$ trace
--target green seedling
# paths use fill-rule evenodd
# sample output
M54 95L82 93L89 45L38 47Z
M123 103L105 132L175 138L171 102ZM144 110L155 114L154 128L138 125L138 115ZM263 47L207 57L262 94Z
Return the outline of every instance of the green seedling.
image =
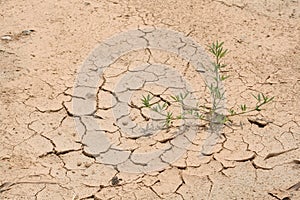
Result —
M170 128L171 123L174 119L173 118L173 113L171 112L167 112L166 118L164 126L168 128L169 126Z
M228 114L220 114L218 111L221 107L220 103L224 100L224 92L220 89L221 82L229 78L229 76L221 75L220 72L221 69L228 66L221 61L226 56L229 51L223 47L224 42L217 42L212 43L208 48L214 57L213 68L214 79L214 84L206 84L206 86L209 90L213 100L211 107L202 106L197 104L197 107L192 107L184 103L184 100L188 97L189 93L181 94L173 96L171 94L170 97L173 101L172 103L179 105L183 111L181 115L175 116L172 112L168 111L169 105L165 102L162 104L158 102L151 105L150 102L153 98L149 94L141 99L144 106L158 113L166 117L165 118L164 127L169 128L174 120L191 119L199 120L203 121L211 126L216 123L220 124L224 124L229 121L232 116L240 115L256 111L261 111L263 106L271 102L275 97L269 97L262 93L260 93L256 96L252 95L257 101L254 107L250 107L245 104L241 104L238 110L240 111L235 110L232 108L228 109Z
M141 100L144 106L148 108L151 106L150 101L154 98L149 95L151 94L149 94L145 97L144 95L143 98Z

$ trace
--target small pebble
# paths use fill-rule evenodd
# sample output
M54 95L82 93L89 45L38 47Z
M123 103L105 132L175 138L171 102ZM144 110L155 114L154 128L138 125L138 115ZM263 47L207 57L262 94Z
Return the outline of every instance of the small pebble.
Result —
M3 40L9 41L12 40L12 37L8 35L5 35L0 38Z
M23 30L21 34L24 35L29 35L36 30Z
M85 163L85 167L88 168L93 164L91 163Z
M112 185L117 185L120 181L120 179L116 176L115 176L111 179Z

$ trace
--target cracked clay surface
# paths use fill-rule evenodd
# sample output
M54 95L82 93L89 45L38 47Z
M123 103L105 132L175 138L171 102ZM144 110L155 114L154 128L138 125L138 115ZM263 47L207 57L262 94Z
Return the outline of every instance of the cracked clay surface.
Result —
M300 2L296 0L276 1L240 0L166 1L98 1L94 0L80 1L4 1L0 1L0 199L75 200L83 199L112 200L150 199L207 200L258 199L267 200L286 199L300 200L300 55ZM210 75L210 59L206 45L217 40L225 41L225 47L231 51L224 60L228 65L222 73L231 77L223 82L227 100L222 106L232 108L244 103L255 104L252 94L261 92L276 98L259 113L234 117L231 126L216 127L217 134L212 134L206 126L190 121L177 120L169 129L161 129L162 116L145 108L139 99L150 92L154 97L150 103L163 101L173 113L180 114L180 108L172 105L170 95L189 92L190 96L186 100L187 105L194 106L198 103L207 106L211 106L211 97L204 83L214 81Z

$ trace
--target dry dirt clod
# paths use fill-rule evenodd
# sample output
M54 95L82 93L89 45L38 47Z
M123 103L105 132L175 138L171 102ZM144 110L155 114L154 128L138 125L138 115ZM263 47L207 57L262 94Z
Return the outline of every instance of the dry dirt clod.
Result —
M299 182L295 184L289 188L287 189L289 190L293 190L298 191L300 187L300 182Z
M275 190L271 192L269 192L269 196L270 195L278 199L279 200L291 200L291 196L288 191L279 189Z
M248 118L248 120L251 124L255 124L256 125L260 128L263 128L270 123L270 122L264 119L254 118Z
M288 152L299 149L297 148L291 148L293 149L289 149L284 151L276 152L274 152L267 154L265 158L263 159L266 160L270 158L275 157ZM294 161L295 163L295 160Z
M300 164L300 160L298 160L294 159L296 160L291 161L296 164Z
M121 179L120 179L116 176L114 176L111 180L112 185L115 186L113 185L118 185L120 183Z

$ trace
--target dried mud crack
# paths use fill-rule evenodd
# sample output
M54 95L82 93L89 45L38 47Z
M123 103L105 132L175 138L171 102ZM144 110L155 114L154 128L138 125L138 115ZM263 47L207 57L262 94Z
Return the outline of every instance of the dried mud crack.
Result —
M177 200L194 199L288 199L295 200L300 199L300 157L300 94L300 45L300 14L298 1L261 1L205 0L200 2L190 1L168 1L161 3L150 1L67 1L25 2L0 0L0 20L1 24L0 39L0 199L82 199L173 199ZM173 123L170 129L161 128L162 117L146 109L141 102L141 97L150 93L153 97L151 104L162 101L175 113L180 113L180 109L172 106L170 95L188 92L193 96L188 102L191 107L198 102L210 106L211 98L205 84L205 76L208 72L206 57L197 58L199 54L206 52L205 45L219 39L225 41L231 51L225 61L228 66L222 73L231 77L225 81L226 107L231 108L246 102L253 103L250 96L258 91L275 97L275 101L259 114L235 117L232 123L222 128L217 136L209 134L209 126L184 126L181 122ZM178 33L177 37L158 30L167 30ZM115 42L114 37L121 34L123 38ZM199 49L190 39L205 47ZM205 143L209 137L213 142Z

